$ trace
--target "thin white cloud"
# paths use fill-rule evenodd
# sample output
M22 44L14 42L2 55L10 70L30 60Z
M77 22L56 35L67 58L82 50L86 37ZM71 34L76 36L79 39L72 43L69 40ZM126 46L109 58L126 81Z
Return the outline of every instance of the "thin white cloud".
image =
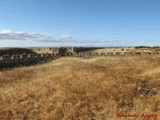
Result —
M27 40L31 41L44 42L56 42L67 41L72 40L72 36L68 35L52 36L45 35L39 34L29 33L20 31L16 32L18 31L6 30L0 30L0 40Z
M70 35L69 35L51 36L47 35L31 33L24 32L20 31L6 30L0 30L0 48L2 45L1 45L5 40L5 44L3 44L3 46L9 47L10 46L16 44L15 46L20 46L24 45L31 46L50 46L50 45L55 46L89 46L117 46L121 45L121 42L118 40L109 40L91 39L80 39L82 40L75 39ZM14 42L17 41L19 42ZM22 45L19 45L20 44Z

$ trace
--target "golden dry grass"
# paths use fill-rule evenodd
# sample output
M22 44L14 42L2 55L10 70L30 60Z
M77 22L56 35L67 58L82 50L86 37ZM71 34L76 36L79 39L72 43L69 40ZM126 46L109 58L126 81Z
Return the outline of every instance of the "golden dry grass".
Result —
M116 51L116 52L129 51L137 50L134 48L105 48L101 49L97 49L92 51L100 53L112 52ZM122 49L123 49L123 50L122 51Z
M68 58L63 58L44 64L28 67L24 67L15 69L8 71L0 72L0 119L5 120L9 120L13 119L20 120L86 120L118 120L117 113L125 113L150 114L154 113L160 115L160 58L158 57L117 57L99 57L90 59L74 58L66 57ZM159 115L158 117L153 119L160 119ZM141 118L135 118L138 119L143 119Z
M145 52L160 52L160 49L154 48L137 48L132 47L128 48L106 48L93 50L91 51L101 53L114 52L137 52L135 51L140 52L138 51Z

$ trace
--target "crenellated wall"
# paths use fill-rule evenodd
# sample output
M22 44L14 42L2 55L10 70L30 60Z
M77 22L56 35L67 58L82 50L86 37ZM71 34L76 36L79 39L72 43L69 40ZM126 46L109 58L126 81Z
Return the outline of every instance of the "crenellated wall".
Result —
M62 56L68 56L83 57L88 58L96 56L130 56L128 55L133 56L137 55L140 56L151 56L156 55L160 56L160 52L152 52L136 51L135 52L131 51L124 51L118 52L120 51L106 52L100 52L102 53L96 52L82 52L76 53L74 49L75 48L63 48L59 49L54 49L60 53L44 54L18 54L10 56L11 55L6 55L0 56L0 69L4 68L8 68L17 66L22 65L22 66L29 65L36 63L44 62L50 60L52 60L58 58Z
M158 51L157 53L151 52L138 52L140 51L132 52L127 51L121 52L107 52L103 53L102 51L102 53L94 52L83 52L75 53L73 48L70 48L68 49L64 52L71 53L72 53L73 56L80 56L78 57L83 56L119 56L134 55L160 55L160 54ZM11 55L6 55L0 56L0 62L12 61L16 61L33 59L39 59L39 60L43 59L52 58L58 55L56 54L52 53L54 54L21 54L15 55L9 56ZM70 54L65 54L65 56L70 56Z
M46 58L50 58L55 56L55 54L17 54L19 55L15 55L9 56L11 55L6 55L0 56L0 61L2 62L3 61L7 61L18 60L31 59L37 59Z
M54 54L21 54L19 55L11 55L13 56L6 55L0 56L0 69L6 68L10 68L18 66L25 66L38 63L44 62L55 59L58 57Z
M106 53L102 52L101 53L95 52L80 52L75 56L82 57L97 56L130 56L128 55L132 56L136 55L141 56L148 56L155 55L160 56L160 52L139 52L135 51L137 52L123 51L125 52L104 52Z

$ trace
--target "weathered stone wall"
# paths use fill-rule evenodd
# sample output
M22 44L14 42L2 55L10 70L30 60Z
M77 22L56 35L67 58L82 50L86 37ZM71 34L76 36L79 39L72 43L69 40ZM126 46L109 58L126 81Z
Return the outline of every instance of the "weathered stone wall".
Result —
M117 51L101 53L95 52L82 52L76 53L74 49L75 48L65 48L59 49L61 48L55 48L55 52L56 51L60 53L46 54L21 54L15 55L9 56L11 55L6 55L0 56L0 69L13 67L17 66L22 65L22 66L29 65L37 63L39 63L51 60L58 58L62 56L69 56L82 57L87 58L99 56L126 56L130 55L132 56L136 55L149 56L157 55L160 56L160 53L158 52L144 52L138 51L132 52L128 51L116 52Z
M51 60L58 58L62 56L72 56L76 55L73 53L75 53L74 48L70 47L71 48L41 48L43 49L40 48L36 48L33 50L41 52L41 50L45 49L43 50L49 51L50 49L51 53L46 53L24 54L8 55L7 54L2 56L0 56L0 69L7 68L15 67L18 66L23 65L21 66L29 65L37 63L45 62Z
M83 52L75 53L74 48L67 48L66 51L63 51L71 54L74 56L82 57L89 56L118 56L133 55L160 55L160 53L159 52L155 53L151 52L124 52L126 51L122 52L108 52L104 53L92 52ZM19 55L15 55L9 56L11 55L6 55L0 56L0 62L13 61L29 60L34 59L39 59L37 60L52 58L58 55L56 54L17 54ZM65 54L65 56L70 56L67 54Z
M130 56L128 55L132 56L136 55L140 56L138 55L143 56L149 56L156 55L160 56L160 53L158 52L131 52L127 51L126 53L126 51L122 52L117 52L113 51L115 52L104 52L106 53L101 52L103 53L93 52L88 53L90 52L80 52L76 55L79 57L85 57L94 56L92 57L97 56Z
M0 56L0 69L7 68L11 68L17 66L24 66L33 64L38 63L39 63L55 59L56 58L58 58L53 54L21 54L19 55L11 55L13 56L6 55Z

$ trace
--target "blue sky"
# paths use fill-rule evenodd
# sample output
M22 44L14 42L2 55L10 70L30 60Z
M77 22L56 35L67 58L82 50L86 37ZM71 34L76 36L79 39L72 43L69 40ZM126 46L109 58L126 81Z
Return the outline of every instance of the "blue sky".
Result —
M146 45L160 45L160 0L0 0L0 47L15 47L48 46L123 46Z

